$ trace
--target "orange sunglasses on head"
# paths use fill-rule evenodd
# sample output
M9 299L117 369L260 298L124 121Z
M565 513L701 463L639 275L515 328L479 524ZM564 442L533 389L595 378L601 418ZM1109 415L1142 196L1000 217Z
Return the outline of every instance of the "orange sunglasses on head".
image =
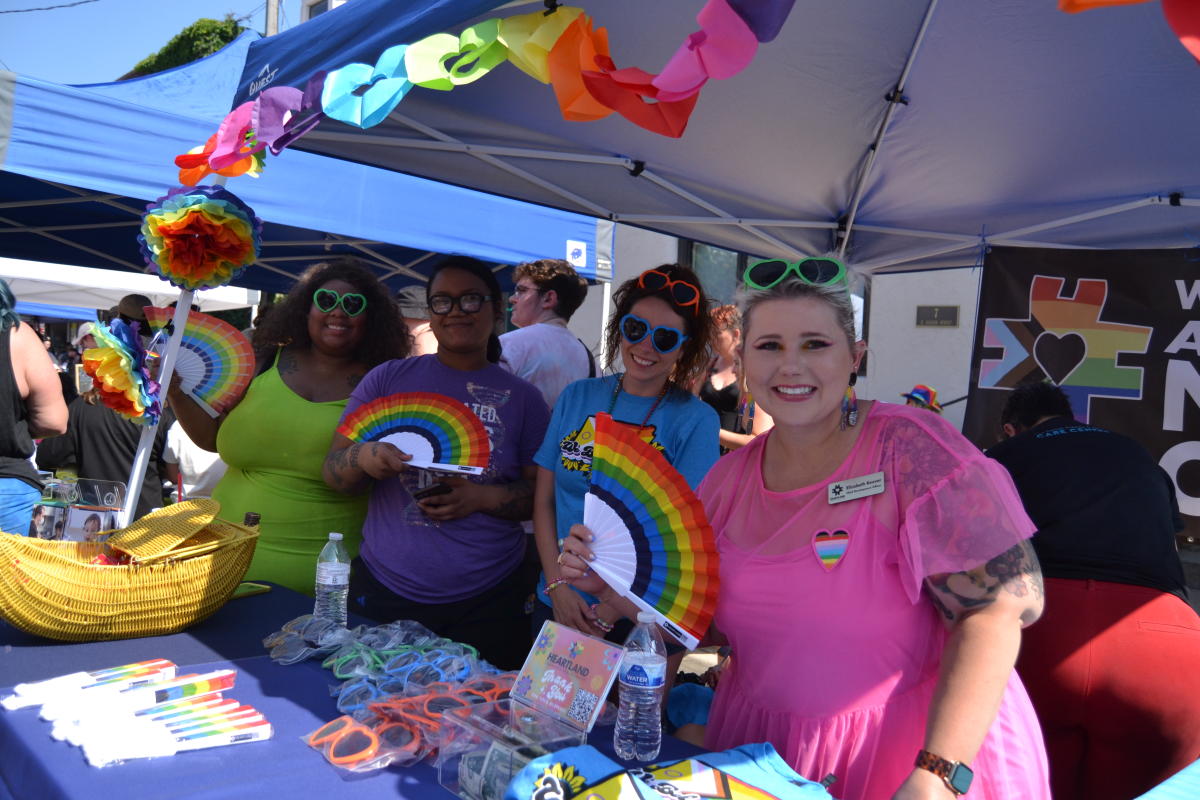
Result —
M651 269L642 273L638 278L638 287L658 292L666 292L674 304L681 308L691 307L694 314L698 315L700 311L700 289L695 285L685 280L673 280L668 274L657 269Z

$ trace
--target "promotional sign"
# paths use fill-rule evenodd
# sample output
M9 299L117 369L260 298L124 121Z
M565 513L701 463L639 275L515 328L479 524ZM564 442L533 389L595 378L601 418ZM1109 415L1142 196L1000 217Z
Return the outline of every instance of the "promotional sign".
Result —
M590 731L602 709L603 703L616 676L625 650L619 646L548 620L543 626L510 692L511 697L565 722L575 728Z
M1187 535L1200 537L1200 249L1104 251L1009 248L992 248L984 264L964 434L982 448L995 444L999 437L1000 414L1010 390L1021 383L1046 379L1063 388L1078 420L1127 435L1145 446L1173 480Z

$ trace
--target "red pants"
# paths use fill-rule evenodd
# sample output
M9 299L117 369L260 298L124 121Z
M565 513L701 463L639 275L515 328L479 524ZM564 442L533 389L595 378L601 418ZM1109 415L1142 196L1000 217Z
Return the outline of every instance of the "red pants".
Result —
M1049 759L1052 794L1055 800L1131 800L1200 758L1200 617L1179 598L1150 588L1090 580L1046 579L1046 609L1042 619L1025 631L1017 667L1042 724Z

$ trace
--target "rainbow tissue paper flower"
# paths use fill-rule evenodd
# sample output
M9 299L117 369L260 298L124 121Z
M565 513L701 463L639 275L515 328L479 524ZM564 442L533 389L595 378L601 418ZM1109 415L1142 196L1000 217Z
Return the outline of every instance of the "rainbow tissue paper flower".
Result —
M138 335L138 322L130 325L119 319L111 321L110 327L96 326L92 330L98 346L84 351L82 361L85 372L92 377L100 399L105 405L136 423L149 425L156 423L161 412L159 385L150 379L145 363L145 352Z
M226 285L244 268L255 261L260 251L262 222L245 203L223 186L178 187L147 206L138 239L143 257L148 265L155 267L162 277L178 288L195 290Z

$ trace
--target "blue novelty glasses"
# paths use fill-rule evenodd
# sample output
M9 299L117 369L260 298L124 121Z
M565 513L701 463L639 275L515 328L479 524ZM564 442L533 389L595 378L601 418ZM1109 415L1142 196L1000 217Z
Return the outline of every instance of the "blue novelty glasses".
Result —
M665 326L651 326L647 320L630 313L622 317L620 324L621 335L631 344L637 344L649 335L653 346L660 354L668 354L679 348L688 336L676 328Z

